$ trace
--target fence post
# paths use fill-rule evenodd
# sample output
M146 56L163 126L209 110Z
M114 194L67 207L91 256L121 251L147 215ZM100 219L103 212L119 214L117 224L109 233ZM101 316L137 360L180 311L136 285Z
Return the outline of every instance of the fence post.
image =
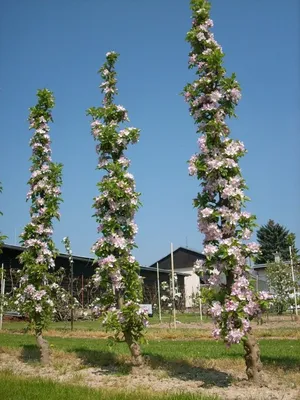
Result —
M4 271L4 265L3 263L1 268L1 272L0 289L1 287L0 294L0 330L2 330L3 324L3 307L5 290L5 286Z
M84 278L82 274L81 285L82 283L81 287L82 285L81 291L82 309L84 306Z
M176 330L176 311L175 294L175 284L174 267L173 249L173 243L171 243L171 262L172 280L172 298L173 316L174 327Z
M159 318L160 323L162 322L161 307L160 289L160 285L159 268L159 263L157 263L157 279L158 301Z

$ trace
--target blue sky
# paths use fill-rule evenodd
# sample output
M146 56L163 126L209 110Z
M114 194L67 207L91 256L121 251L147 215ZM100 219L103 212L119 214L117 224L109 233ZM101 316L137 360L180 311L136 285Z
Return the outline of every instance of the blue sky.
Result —
M55 242L62 251L61 238L70 235L74 254L89 256L91 246L97 237L96 221L92 217L92 199L97 194L96 183L101 175L95 169L97 162L94 143L85 111L88 107L100 105L102 97L98 87L100 80L96 72L103 63L106 51L115 50L121 54L117 67L119 83L118 103L124 105L129 111L130 125L142 128L140 142L129 150L128 154L132 161L131 171L136 177L137 189L141 192L143 205L136 218L139 228L136 255L143 265L149 265L168 253L171 240L175 247L187 245L191 248L201 250L203 237L197 230L196 213L191 203L198 190L197 179L188 176L186 162L197 149L196 130L186 104L179 94L184 85L195 76L187 67L189 47L184 37L190 26L189 2L180 0L154 0L150 2L135 0L50 0L0 1L0 177L4 190L0 198L0 209L4 214L0 221L1 231L9 236L8 243L14 244L23 227L29 220L29 204L25 202L30 163L28 108L36 103L36 90L45 87L55 92L56 104L53 114L55 123L51 125L53 160L64 163L63 178L63 192L64 202L61 207L61 221L55 224ZM214 34L226 54L225 63L228 73L236 72L243 96L237 111L239 118L230 122L233 137L243 140L249 152L242 161L241 166L249 187L250 202L247 210L256 214L260 225L272 218L297 234L297 243L300 248L300 216L299 209L300 187L300 134L300 77L299 0L290 0L286 3L278 0L269 1L212 0L212 17L215 23Z

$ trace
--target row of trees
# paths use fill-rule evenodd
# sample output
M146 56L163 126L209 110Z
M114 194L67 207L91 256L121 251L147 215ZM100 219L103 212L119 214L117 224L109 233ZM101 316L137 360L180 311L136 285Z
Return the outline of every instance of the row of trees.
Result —
M96 147L99 158L98 168L106 172L98 186L100 194L94 198L95 217L99 224L98 231L103 236L92 246L96 256L95 266L94 284L102 289L102 295L98 300L97 305L104 317L104 322L108 329L113 329L118 340L122 334L130 349L134 364L142 364L139 342L143 334L144 328L147 324L147 318L140 306L142 298L142 289L139 264L132 255L132 250L135 246L134 237L138 229L134 221L134 215L139 206L139 194L135 190L134 177L128 172L129 162L124 153L129 143L137 142L140 129L128 127L120 130L118 125L128 121L127 112L124 107L113 103L114 96L117 92L114 65L119 55L113 51L106 54L106 61L99 72L104 80L100 87L104 94L103 107L89 109L87 114L92 116L92 133L99 142ZM43 332L57 311L56 304L65 294L59 283L60 274L55 269L55 259L58 253L52 238L53 232L53 221L60 218L59 205L61 201L62 165L53 162L51 156L51 144L49 122L53 122L52 111L54 104L54 95L47 88L37 91L38 101L36 106L30 108L29 123L34 132L30 142L32 150L31 163L31 176L28 182L30 189L27 195L27 200L31 201L30 212L30 221L25 227L21 235L21 243L25 249L19 258L23 266L19 279L19 287L15 292L13 302L17 309L28 316L40 350L42 364L49 363L49 344L43 337ZM69 237L63 239L69 258L69 262L73 262ZM73 309L74 301L70 301Z
M195 268L199 273L206 272L214 294L210 311L216 325L213 334L215 338L221 338L229 345L242 342L244 346L247 376L258 383L261 366L258 343L252 333L250 321L261 314L268 298L267 293L258 293L251 287L248 276L247 258L267 259L270 254L269 250L259 256L259 245L248 242L256 225L254 216L243 209L248 199L244 192L247 187L239 166L239 159L247 152L242 141L231 139L227 119L235 116L235 108L241 96L240 87L234 74L228 77L223 66L224 53L211 32L214 23L210 18L210 3L205 0L190 0L193 17L191 30L187 33L187 40L191 46L189 57L189 68L195 68L197 77L194 82L187 84L184 89L184 95L197 126L199 152L190 157L189 172L201 181L202 190L193 202L198 209L198 228L205 236L204 245L205 262L197 261ZM148 320L140 306L142 290L139 272L140 266L131 253L136 246L134 238L137 231L134 216L140 205L139 194L135 189L134 177L128 171L130 161L125 155L128 145L138 141L140 129L122 126L128 121L127 109L114 103L114 98L117 93L115 64L119 54L109 51L99 72L103 80L100 86L104 95L102 107L91 107L86 114L92 117L91 130L97 143L96 150L99 157L97 168L103 172L102 180L97 184L100 193L94 199L95 216L101 236L94 245L95 261L94 283L101 288L101 297L94 303L94 311L103 313L105 326L114 331L117 339L122 336L129 346L134 364L139 365L143 363L139 343ZM61 201L62 165L54 163L51 158L49 124L52 120L53 95L48 89L38 90L38 104L30 109L30 127L34 132L30 143L32 147L30 189L27 198L31 201L30 214L31 220L20 237L25 250L19 259L23 264L21 282L15 302L23 312L28 313L45 364L49 361L49 347L42 334L55 311L55 300L61 295L54 268L57 250L52 239L54 219L59 219L59 205ZM264 236L271 240L263 229L258 235L260 242ZM71 261L70 244L67 239L66 243ZM219 279L223 275L227 276L225 284ZM281 234L278 241L284 240Z

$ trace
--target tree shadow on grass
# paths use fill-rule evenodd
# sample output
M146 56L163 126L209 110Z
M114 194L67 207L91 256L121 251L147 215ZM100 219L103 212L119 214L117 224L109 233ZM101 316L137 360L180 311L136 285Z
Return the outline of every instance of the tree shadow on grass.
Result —
M183 359L171 360L165 358L159 355L147 355L148 363L152 369L157 369L166 370L169 376L186 381L195 381L204 382L200 387L207 388L215 386L220 387L228 387L232 382L232 376L224 372L219 371L213 368L206 368L198 366L193 366L187 361Z
M116 353L108 351L89 350L85 348L77 348L71 351L74 351L78 357L82 360L83 364L89 367L97 367L101 368L101 374L126 374L130 373L131 369L131 365L124 363L126 362L121 362Z
M263 365L268 366L279 367L283 369L284 370L295 370L300 371L300 368L299 357L287 357L289 356L281 357L283 356L279 357L266 356L262 355L261 358Z
M185 360L169 360L159 355L145 355L144 353L146 363L151 369L156 370L166 371L169 376L186 381L192 380L201 382L201 386L204 388L216 386L221 387L226 387L230 385L232 381L231 375L212 368L205 368L192 366ZM108 351L88 350L84 348L78 348L73 350L86 366L91 367L101 367L101 374L128 374L132 371L132 366L119 358L116 353L110 352Z
M24 345L21 352L21 358L23 362L28 363L32 363L39 362L41 361L41 357L40 352L37 346L35 345Z

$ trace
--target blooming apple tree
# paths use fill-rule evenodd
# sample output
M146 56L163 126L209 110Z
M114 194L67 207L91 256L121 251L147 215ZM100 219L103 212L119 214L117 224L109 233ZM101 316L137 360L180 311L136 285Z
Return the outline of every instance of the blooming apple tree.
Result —
M242 341L245 349L246 371L249 379L258 381L261 368L260 353L257 342L251 333L250 321L261 313L261 305L268 295L255 293L250 286L246 259L258 255L259 247L256 243L248 242L255 226L255 216L243 210L247 199L244 192L247 187L238 163L240 158L247 152L241 141L230 138L230 131L225 118L235 116L235 108L241 97L240 87L234 75L227 77L225 69L222 64L224 53L211 31L214 22L209 17L210 5L207 0L190 0L193 17L191 30L187 34L187 40L191 46L189 57L189 68L195 68L197 76L195 81L186 85L184 89L184 95L196 124L200 135L198 141L199 151L190 158L189 165L189 174L201 180L202 192L197 195L194 204L198 211L198 228L205 235L204 246L205 261L198 261L197 269L202 270L203 266L211 287L218 290L218 300L213 303L210 311L215 323L214 338L223 338L228 345Z
M165 281L161 282L161 287L163 294L161 297L161 301L162 301L165 308L171 312L173 311L173 297L174 299L174 305L176 309L178 309L180 305L180 301L182 300L182 294L179 287L178 282L178 277L176 273L174 275L174 295L173 292L173 287L171 273L169 277L169 282Z
M136 365L143 363L138 342L143 336L142 332L147 323L147 318L140 306L140 302L142 298L142 285L139 273L140 268L139 264L132 255L132 249L136 247L134 239L137 230L137 226L134 221L134 216L140 204L139 195L135 190L135 183L133 175L127 171L131 162L124 154L129 144L138 142L140 129L132 127L124 127L120 130L119 125L128 121L127 111L123 106L114 104L114 96L117 94L115 64L118 58L118 54L114 52L107 52L106 61L99 71L103 80L100 86L101 90L104 95L103 106L98 108L90 108L86 114L92 116L91 130L94 137L97 142L96 151L99 156L99 161L97 169L104 171L104 175L98 186L100 194L94 199L95 218L99 224L98 232L102 234L93 247L96 257L96 266L94 282L100 286L102 292L99 301L101 310L104 314L104 322L108 329L112 329L115 333L116 337L123 336L131 351L133 361Z
M56 282L57 277L54 271L57 250L52 239L54 218L59 219L59 204L61 200L61 192L60 188L62 181L62 165L52 162L51 155L49 128L48 122L52 120L51 112L54 105L53 93L46 89L42 89L37 92L38 101L37 105L31 108L29 117L30 127L34 132L30 142L32 153L31 159L32 165L30 169L31 175L29 182L30 189L27 195L27 200L31 200L30 214L31 222L26 225L21 236L21 243L25 249L20 256L20 261L23 265L17 299L15 303L22 312L28 315L37 340L38 345L41 351L41 363L49 363L49 347L42 335L44 329L51 320L55 309L54 299L59 286Z

